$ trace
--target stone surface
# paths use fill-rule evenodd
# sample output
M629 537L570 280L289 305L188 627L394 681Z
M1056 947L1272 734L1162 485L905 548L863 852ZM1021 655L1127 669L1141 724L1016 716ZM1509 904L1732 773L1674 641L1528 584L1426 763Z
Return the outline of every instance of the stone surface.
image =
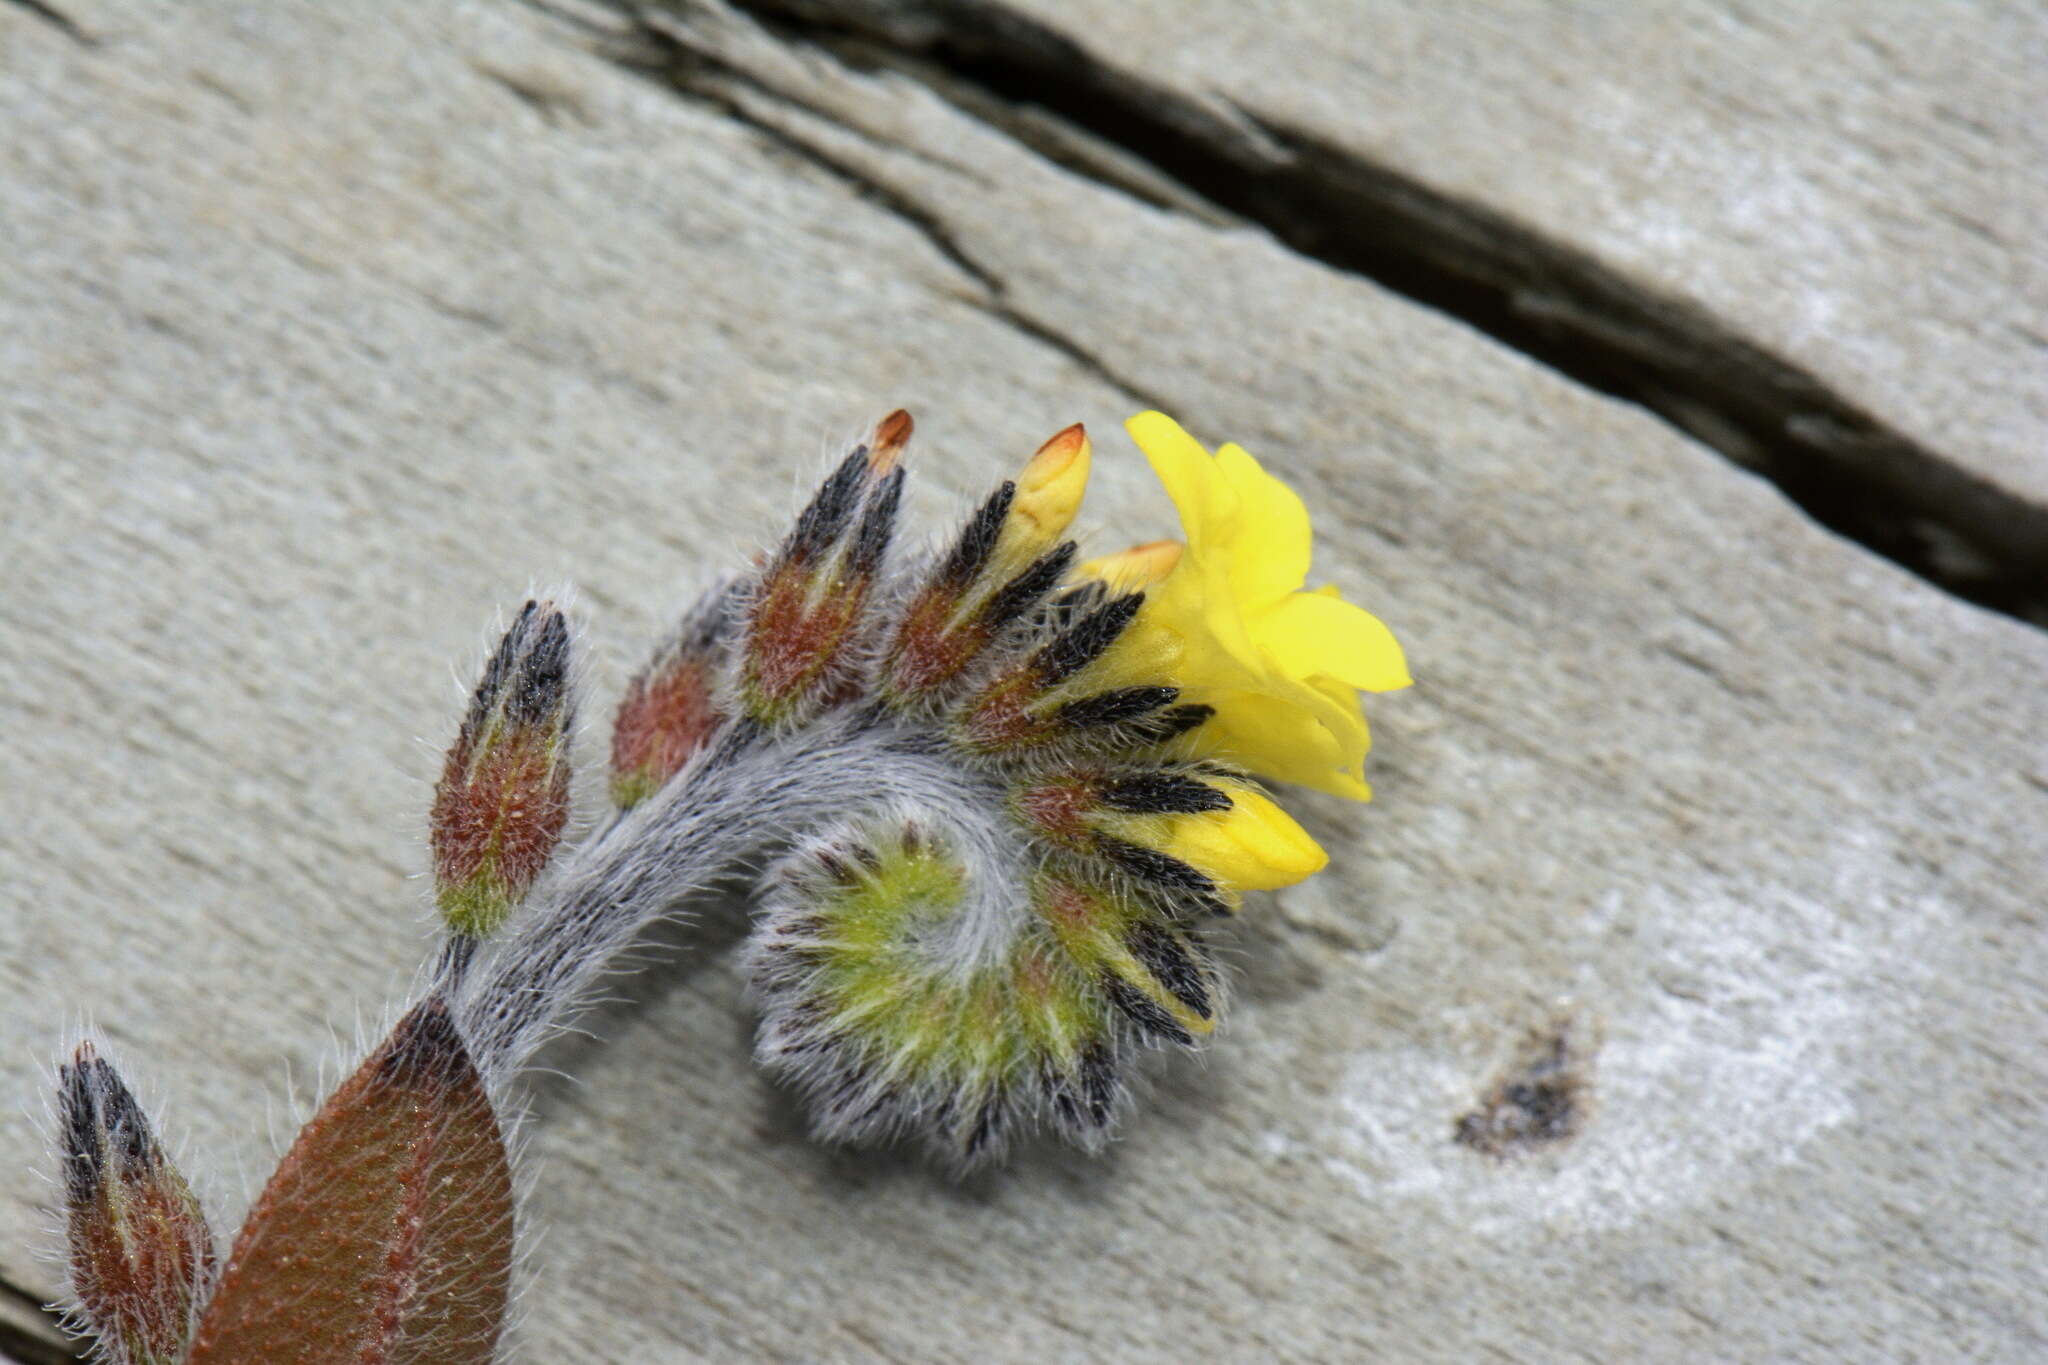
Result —
M2048 28L2028 7L1992 4L1759 7L1719 0L1628 7L1570 2L1513 7L1468 0L1332 7L1321 0L1146 0L1085 8L1067 0L1024 0L1017 8L1075 36L1088 51L1172 88L1233 105L1264 122L1313 133L1591 253L1646 286L1694 302L1925 444L2038 504L2048 503L2048 328L2048 258L2037 207L2048 192L2048 134L2039 115Z
M534 583L575 582L595 646L593 717L689 592L772 528L835 441L900 402L918 413L916 510L950 511L1071 419L1097 428L1101 547L1170 530L1170 513L1114 424L1145 402L1247 446L1305 490L1320 529L1318 572L1383 613L1408 645L1419 685L1378 705L1373 806L1293 797L1334 867L1244 917L1238 1007L1204 1064L1174 1067L1108 1159L1048 1151L961 1188L899 1158L820 1151L747 1061L747 1017L722 930L703 930L559 1061L583 1083L544 1085L532 1134L538 1239L521 1340L525 1359L1331 1359L2032 1358L2048 1347L2040 1304L2048 855L2048 638L1950 598L1809 523L1770 488L1648 417L1252 230L1148 206L1056 167L898 73L859 71L711 7L651 34L523 7L68 4L86 44L21 4L0 7L0 503L10 591L0 601L0 1088L0 1280L48 1296L49 1186L29 1174L48 1062L82 1015L153 1100L225 1228L321 1087L398 1008L429 940L420 831L429 782L490 617ZM1533 1029L1564 1016L1595 1048L1579 1135L1506 1163L1453 1140ZM1970 362L1848 353L1815 336L1816 354L1903 393L1978 382ZM1824 235L1786 242L1790 270L1918 269L1910 235L1844 263Z

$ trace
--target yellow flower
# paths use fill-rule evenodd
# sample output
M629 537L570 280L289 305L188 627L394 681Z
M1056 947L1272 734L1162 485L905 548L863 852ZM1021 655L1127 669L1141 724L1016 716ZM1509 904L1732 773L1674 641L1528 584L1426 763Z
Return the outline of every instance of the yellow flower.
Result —
M1411 683L1401 648L1382 621L1342 599L1334 586L1302 592L1312 554L1310 519L1301 498L1233 443L1213 455L1164 414L1146 411L1125 424L1178 507L1187 547L1177 563L1151 546L1090 564L1102 577L1136 587L1163 570L1133 627L1133 646L1156 658L1170 653L1172 678L1187 699L1213 705L1217 714L1191 736L1201 752L1231 760L1254 773L1363 800L1371 796L1362 769L1370 737L1357 692L1393 690Z

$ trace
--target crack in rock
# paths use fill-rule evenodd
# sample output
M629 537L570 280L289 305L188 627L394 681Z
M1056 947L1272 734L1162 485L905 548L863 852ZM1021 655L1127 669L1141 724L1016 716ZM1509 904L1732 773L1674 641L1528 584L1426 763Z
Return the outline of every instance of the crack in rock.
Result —
M81 46L90 48L99 46L99 39L85 29L67 14L45 0L12 0L12 3L44 22Z
M19 1315L9 1312L0 1318L0 1360L19 1362L23 1365L71 1365L88 1357L68 1342L61 1324L61 1315L46 1307L46 1296L35 1293L7 1279L0 1278L0 1298L14 1300L23 1311Z
M2040 625L2048 625L2048 507L2005 489L1854 405L1817 376L1753 343L1700 307L1636 284L1589 253L1325 139L1221 100L1203 101L1103 63L1068 35L992 0L733 0L787 43L815 46L855 66L893 69L1064 167L1159 207L1256 224L1292 250L1457 318L1576 382L1641 407L1777 487L1816 521L1959 597ZM1052 138L1045 129L1061 121L1087 136Z
M1102 358L1015 306L1006 281L968 253L942 217L911 195L862 166L748 107L747 94L848 130L864 140L928 161L933 159L917 149L886 142L819 107L767 83L690 42L687 32L654 16L635 14L639 49L607 52L612 61L685 97L699 100L907 224L977 287L979 292L960 295L960 299L1039 345L1048 347L1140 408L1162 408L1169 405L1114 371ZM948 166L957 174L974 175L968 168Z

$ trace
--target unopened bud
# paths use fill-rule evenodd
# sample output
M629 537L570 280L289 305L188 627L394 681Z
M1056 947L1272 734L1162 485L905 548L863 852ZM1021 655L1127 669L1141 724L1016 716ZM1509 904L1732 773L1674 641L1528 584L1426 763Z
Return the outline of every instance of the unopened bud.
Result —
M1134 546L1123 551L1084 562L1076 570L1077 576L1104 581L1115 591L1128 592L1150 587L1167 577L1182 559L1184 548L1180 541L1162 540Z
M904 472L896 462L910 431L910 418L899 411L878 424L874 444L856 447L819 489L774 560L764 571L747 614L739 691L747 716L764 725L787 724L815 708L832 704L857 649L867 601L883 567L901 500Z
M872 472L878 476L885 474L895 467L913 432L914 424L908 411L898 409L881 420L877 425L869 444L869 461Z
M199 1307L212 1280L215 1261L210 1232L199 1203L162 1148L147 1119L116 1071L86 1042L59 1071L59 1112L71 1277L79 1305L112 1360L128 1365L164 1365L182 1359Z
M1083 500L1091 468L1091 447L1083 426L1077 423L1059 432L1043 444L1016 478L1016 493L1004 531L1003 552L1019 559L1032 558L1063 535Z
M1033 885L1033 907L1071 962L1092 980L1105 1003L1147 1039L1189 1046L1215 1028L1218 988L1206 950L1192 933L1170 925L1144 898L1062 875L1044 874Z
M570 646L566 619L552 604L529 601L506 634L485 671L437 785L430 823L438 903L448 927L458 935L477 939L492 934L529 891L557 848L569 814Z
M903 613L890 652L887 693L900 704L931 698L964 674L1004 632L1024 621L1061 583L1072 565L1075 546L1059 541L1083 499L1091 465L1090 444L1078 423L1048 439L1014 481L1004 483L974 514Z
M1066 706L1077 699L1066 696L1066 685L1104 654L1127 629L1144 603L1141 593L1110 598L1079 615L1058 634L1026 658L991 680L967 705L957 728L957 740L980 753L1040 748L1070 735L1078 728ZM1155 706L1170 698L1154 692Z
M615 718L611 752L611 798L620 809L629 809L659 790L712 735L725 718L716 705L717 678L728 650L727 635L733 624L732 593L722 587L710 593L690 615L678 637L667 646L628 685Z

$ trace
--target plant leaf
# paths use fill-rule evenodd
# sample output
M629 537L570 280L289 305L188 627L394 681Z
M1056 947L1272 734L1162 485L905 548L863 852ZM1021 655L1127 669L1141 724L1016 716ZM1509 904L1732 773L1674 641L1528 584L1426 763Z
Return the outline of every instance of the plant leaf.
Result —
M443 1001L436 995L415 1008L304 1128L272 1177L239 1236L197 1333L187 1365L228 1365L287 1360L310 1365L489 1365L506 1317L513 1246L513 1198L508 1151L484 1085Z

